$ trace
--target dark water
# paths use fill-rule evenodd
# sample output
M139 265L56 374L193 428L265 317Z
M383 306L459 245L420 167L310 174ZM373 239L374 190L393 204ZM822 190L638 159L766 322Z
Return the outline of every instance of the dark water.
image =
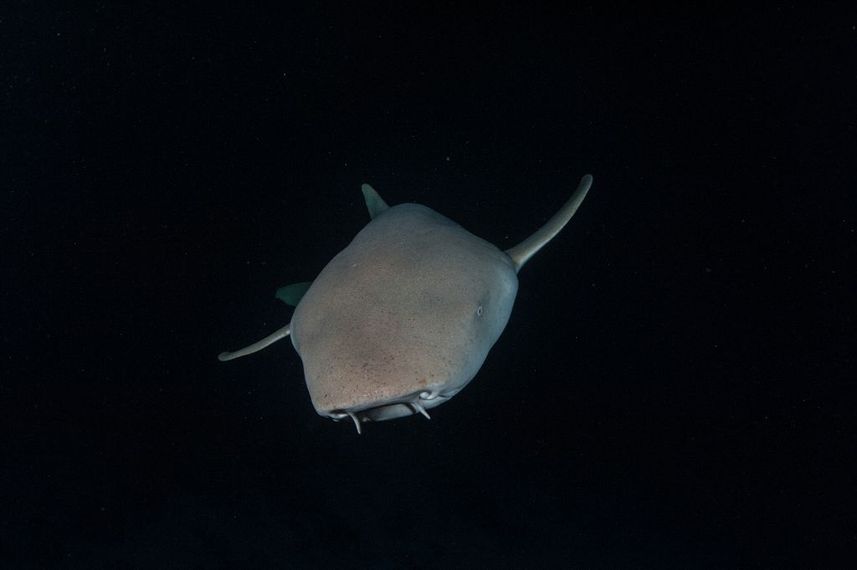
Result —
M852 11L802 13L797 9L633 12L586 7L526 8L512 5L290 9L79 6L21 3L1 16L2 355L0 387L0 557L3 568L233 568L848 567L856 548L854 311L857 16ZM246 359L222 365L215 357L288 323L291 310L272 298L277 286L310 279L368 222L358 185L368 181L391 203L425 203L504 249L523 239L554 212L588 171L596 177L593 189L572 223L521 272L519 296L509 325L472 385L432 415L368 425L363 434L316 416L308 399L299 358L286 341Z

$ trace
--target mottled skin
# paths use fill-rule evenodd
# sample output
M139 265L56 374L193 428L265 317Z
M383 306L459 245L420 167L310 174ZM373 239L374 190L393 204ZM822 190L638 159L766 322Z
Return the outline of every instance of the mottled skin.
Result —
M291 323L291 339L303 362L307 386L317 412L323 416L335 411L359 412L394 402L409 402L426 392L439 398L424 399L424 407L433 407L465 386L473 378L509 319L518 283L513 261L502 251L429 208L414 204L401 204L379 214L322 271L298 305ZM415 413L403 405L393 417Z
M225 361L252 354L291 334L293 344L303 360L306 383L317 413L338 420L350 418L360 432L361 421L384 420L419 413L428 417L427 408L436 407L459 392L475 375L509 320L518 285L517 271L566 225L586 196L593 178L586 174L571 197L550 220L524 241L504 252L441 215L421 205L405 204L390 208L368 184L362 188L372 221L326 266L297 305L292 322L264 338L237 351L220 353L219 360Z

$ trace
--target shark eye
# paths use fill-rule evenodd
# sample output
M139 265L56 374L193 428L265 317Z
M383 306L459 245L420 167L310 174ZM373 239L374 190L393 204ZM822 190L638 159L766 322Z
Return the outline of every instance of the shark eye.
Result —
M477 317L481 317L483 314L483 306L480 304L477 309L476 312Z

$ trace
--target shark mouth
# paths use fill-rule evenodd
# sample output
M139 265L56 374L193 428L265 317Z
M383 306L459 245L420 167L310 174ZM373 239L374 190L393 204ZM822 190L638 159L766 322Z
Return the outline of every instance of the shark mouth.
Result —
M334 410L325 414L335 421L341 421L350 418L354 424L358 434L362 433L361 423L382 421L419 414L423 415L427 419L431 419L427 409L437 406L453 396L458 390L448 393L422 392L414 396L362 409L342 409Z

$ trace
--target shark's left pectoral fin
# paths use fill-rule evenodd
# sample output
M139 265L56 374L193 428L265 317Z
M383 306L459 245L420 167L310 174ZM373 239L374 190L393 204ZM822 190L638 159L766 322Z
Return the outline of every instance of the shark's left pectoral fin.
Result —
M556 236L574 215L586 196L592 184L593 178L588 174L583 176L576 190L569 199L556 214L549 219L540 229L522 242L506 251L507 255L512 259L516 272L536 253L555 236Z

